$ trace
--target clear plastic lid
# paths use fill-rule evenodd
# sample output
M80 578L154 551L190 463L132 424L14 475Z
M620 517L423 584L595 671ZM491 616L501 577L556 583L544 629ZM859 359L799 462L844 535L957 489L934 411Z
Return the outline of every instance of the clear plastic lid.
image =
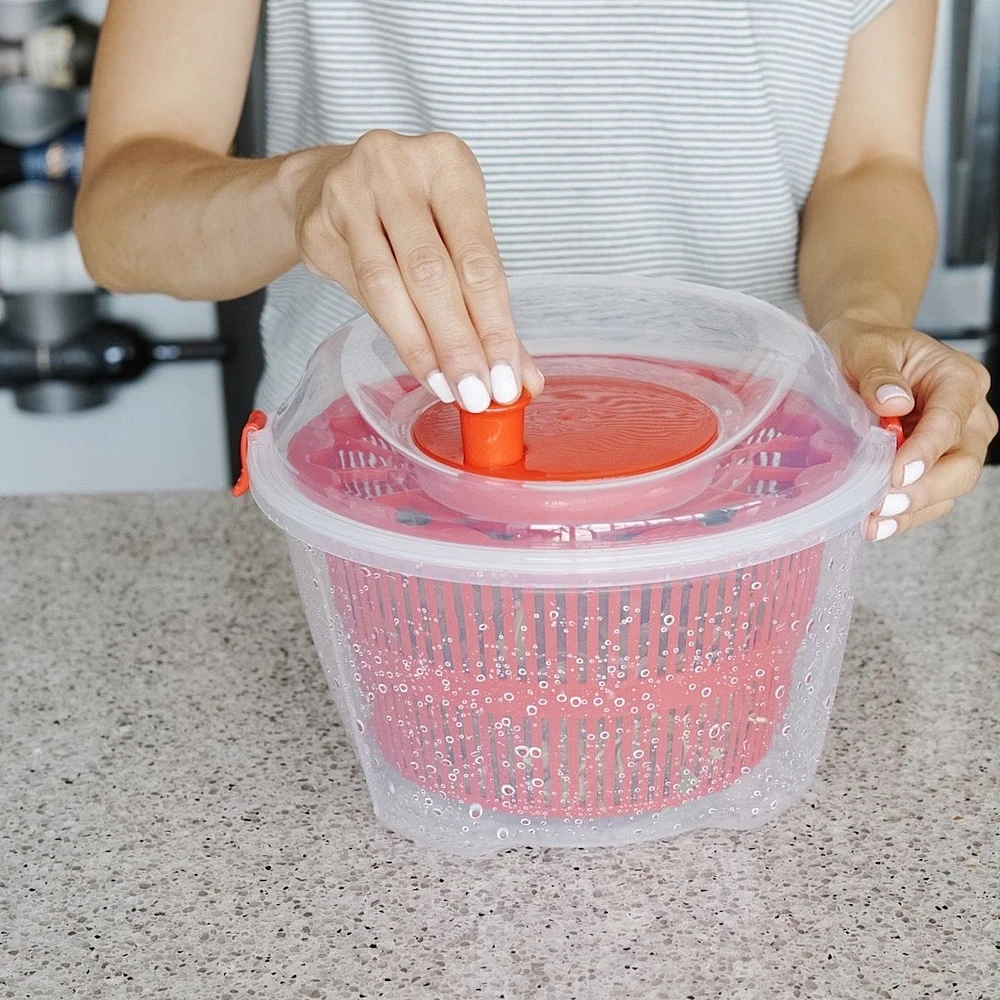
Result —
M532 579L661 576L667 563L702 567L738 564L804 547L859 524L886 489L895 444L844 381L825 346L805 325L776 308L739 294L668 279L560 275L512 278L511 297L517 330L553 390L551 405L537 399L526 407L525 440L539 455L543 436L559 441L551 422L565 418L557 395L602 379L615 390L589 400L593 428L607 426L639 426L644 439L630 451L649 461L618 461L613 450L604 451L608 475L591 466L585 475L536 475L529 461L499 471L464 465L456 419L409 375L386 336L370 318L361 316L319 346L293 396L249 440L248 465L253 496L269 516L293 535L331 551L380 557L402 568L430 563L461 578L481 567ZM644 412L662 415L643 422Z

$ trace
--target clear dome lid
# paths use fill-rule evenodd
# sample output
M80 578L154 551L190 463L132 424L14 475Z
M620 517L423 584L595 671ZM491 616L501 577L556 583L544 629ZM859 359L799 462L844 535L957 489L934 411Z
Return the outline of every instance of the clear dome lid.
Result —
M670 279L558 275L514 277L509 284L516 329L547 381L539 399L483 416L507 419L515 450L493 469L475 460L463 413L442 404L409 375L384 332L366 315L344 326L318 347L292 397L249 439L248 466L254 497L268 515L293 535L334 552L348 546L406 563L427 562L467 571L478 565L548 575L659 572L667 562L732 565L801 548L860 524L886 489L895 443L844 380L823 342L802 323L772 306L739 294Z

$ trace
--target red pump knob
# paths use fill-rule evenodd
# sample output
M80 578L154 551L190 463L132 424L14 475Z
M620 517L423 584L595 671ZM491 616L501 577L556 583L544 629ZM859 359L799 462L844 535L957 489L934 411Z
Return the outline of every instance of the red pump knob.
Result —
M460 425L464 462L467 466L483 469L498 469L515 465L523 461L525 450L524 435L525 409L532 397L527 390L523 390L518 400L511 404L492 403L487 410L475 414L460 408Z

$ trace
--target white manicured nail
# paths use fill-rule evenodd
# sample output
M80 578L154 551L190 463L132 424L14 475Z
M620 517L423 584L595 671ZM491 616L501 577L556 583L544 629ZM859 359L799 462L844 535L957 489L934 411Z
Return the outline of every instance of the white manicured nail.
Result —
M900 493L890 493L885 499L879 510L879 517L894 517L905 512L909 508L911 501L908 495Z
M910 393L901 386L889 384L879 387L875 394L876 398L879 403L885 403L892 399L901 398L910 399Z
M514 371L509 364L501 363L493 366L491 370L491 384L493 397L498 403L505 404L513 403L520 395Z
M483 412L488 408L491 402L491 396L482 380L475 376L469 375L460 380L457 387L460 400L466 410L473 413Z
M898 521L891 519L879 520L876 527L875 540L882 540L894 535L898 528Z
M917 460L906 464L903 471L904 472L902 486L906 487L911 485L917 481L923 474L925 470L925 463L921 460Z
M446 378L442 372L438 371L433 371L427 378L428 385L433 392L444 403L449 404L455 402L455 398L453 394Z

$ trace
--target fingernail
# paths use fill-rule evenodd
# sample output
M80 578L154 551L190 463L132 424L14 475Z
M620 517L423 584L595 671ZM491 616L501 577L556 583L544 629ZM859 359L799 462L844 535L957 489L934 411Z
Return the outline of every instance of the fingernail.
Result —
M900 493L890 493L885 499L879 510L879 517L894 517L904 512L909 508L911 501L908 495Z
M875 394L877 401L883 404L895 398L901 398L910 399L910 393L902 387L897 385L889 384L878 388Z
M442 372L438 371L433 371L427 378L427 382L429 387L442 402L448 404L455 402L455 398L453 394L446 378Z
M904 465L902 486L905 487L909 486L916 482L923 474L925 470L925 463L921 460L916 460Z
M493 397L498 403L505 404L513 403L520 394L514 371L510 365L503 363L492 366L491 371L491 384Z
M875 540L883 540L895 534L898 528L898 522L893 519L886 519L884 520L879 520L876 527Z
M469 375L460 380L457 387L460 400L463 406L467 411L475 413L486 411L491 402L491 396L482 380L475 376Z

